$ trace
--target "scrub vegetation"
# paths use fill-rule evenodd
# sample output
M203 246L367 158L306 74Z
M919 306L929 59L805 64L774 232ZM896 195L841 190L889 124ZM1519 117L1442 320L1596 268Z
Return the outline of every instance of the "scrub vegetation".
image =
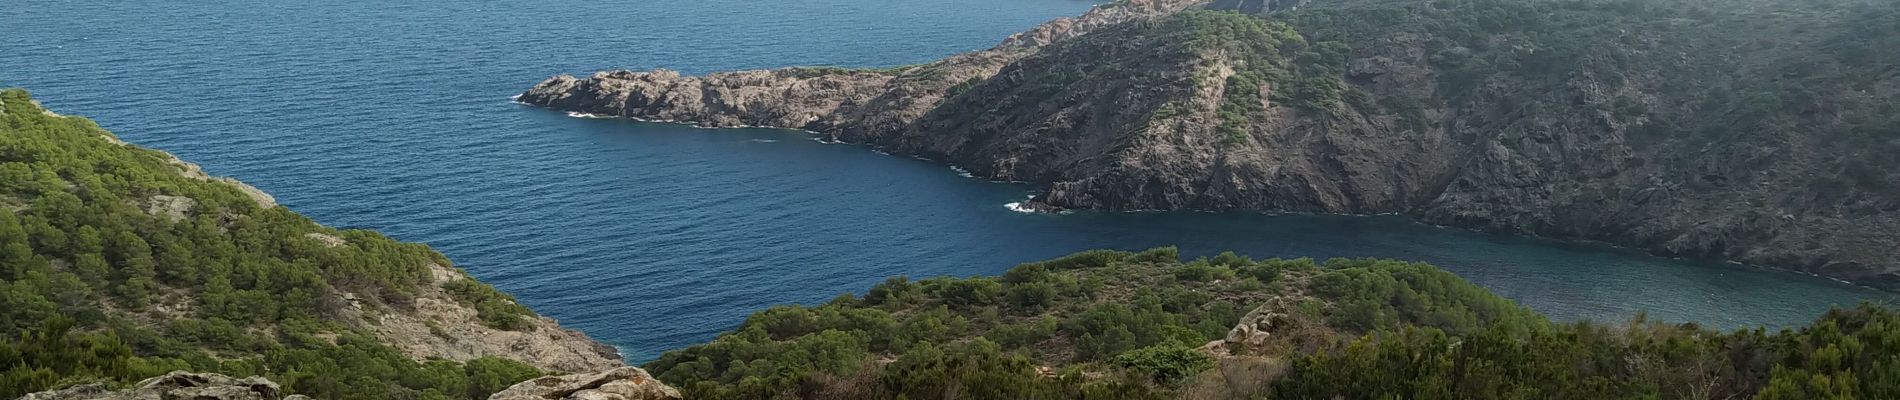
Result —
M261 203L230 183L187 174L183 165L163 153L118 143L111 134L84 118L55 116L37 106L24 90L0 91L0 336L0 399L80 383L126 384L178 369L270 378L291 392L327 399L485 398L490 392L543 373L520 362L496 358L459 362L441 360L417 361L382 343L364 329L361 314L406 309L421 290L432 290L431 265L449 268L449 260L423 245L399 242L369 231L329 229L286 209ZM521 329L532 313L491 287L462 278L443 290L479 311L483 321L496 328ZM341 239L334 247L312 236Z
M1556 323L1431 265L1387 260L1253 260L1230 253L1182 262L1172 247L1138 252L1093 251L1016 267L1001 277L890 279L861 297L842 296L824 305L778 307L754 314L741 326L709 343L670 353L644 366L694 399L798 398L977 399L1072 398L1107 399L1226 398L1578 398L1890 398L1900 391L1900 318L1875 306L1831 311L1803 330L1719 332L1689 324L1663 324L1637 319L1624 324ZM1235 340L1234 326L1268 321L1264 341Z

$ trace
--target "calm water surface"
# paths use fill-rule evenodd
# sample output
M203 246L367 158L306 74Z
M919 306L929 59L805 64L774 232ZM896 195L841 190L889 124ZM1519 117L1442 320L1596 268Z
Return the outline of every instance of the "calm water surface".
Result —
M861 147L817 144L794 132L762 129L711 131L680 126L578 118L508 103L508 98L547 76L613 67L677 69L689 73L796 65L887 66L915 63L991 45L1009 34L1055 17L1080 13L1092 3L1075 0L791 0L459 1L387 0L263 1L0 0L0 86L27 87L57 112L93 117L131 142L168 151L272 192L286 205L332 226L372 229L436 246L474 274L545 314L619 347L634 361L708 339L772 303L820 302L840 293L859 292L888 276L991 275L1017 264L1091 248L1135 249L1176 243L1192 255L1233 249L1255 256L1376 256L1430 261L1559 319L1621 320L1641 310L1657 318L1730 327L1799 325L1831 305L1887 296L1805 276L1735 267L1679 263L1620 251L1433 228L1394 218L1188 214L1026 215L1002 208L1030 188L962 178L941 164L876 154Z

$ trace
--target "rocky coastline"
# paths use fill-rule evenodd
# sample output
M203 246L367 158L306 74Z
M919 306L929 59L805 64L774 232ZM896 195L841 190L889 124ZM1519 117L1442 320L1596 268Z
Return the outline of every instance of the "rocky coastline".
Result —
M1803 191L1826 183L1815 177L1840 174L1840 160L1829 159L1823 134L1767 127L1748 142L1713 144L1688 138L1651 139L1663 116L1698 113L1693 105L1712 94L1668 92L1696 60L1619 72L1643 79L1601 79L1585 73L1548 81L1504 73L1487 77L1476 88L1447 88L1445 55L1468 48L1434 49L1433 31L1394 31L1355 41L1336 73L1346 98L1318 106L1285 103L1298 88L1266 84L1239 95L1260 102L1261 113L1236 122L1222 108L1236 99L1231 82L1250 62L1228 51L1196 51L1180 47L1174 15L1200 7L1270 13L1292 8L1321 9L1326 4L1298 2L1123 1L1099 7L1080 17L1044 24L990 49L952 56L934 63L881 70L801 68L717 73L693 78L670 71L603 71L584 78L562 75L541 82L518 97L522 103L559 110L719 127L758 126L810 130L823 140L871 145L885 152L944 161L985 179L1028 182L1042 187L1035 209L1242 211L1405 215L1430 224L1638 248L1662 256L1734 262L1792 270L1888 290L1900 289L1900 198L1874 184L1832 190L1825 196ZM1633 54L1665 53L1667 41L1657 38ZM1817 120L1817 130L1842 129ZM1736 55L1712 54L1710 60L1727 60ZM1501 34L1492 41L1526 40Z

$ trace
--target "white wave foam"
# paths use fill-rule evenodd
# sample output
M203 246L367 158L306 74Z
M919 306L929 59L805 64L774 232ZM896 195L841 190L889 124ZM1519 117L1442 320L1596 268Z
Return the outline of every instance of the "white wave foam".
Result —
M959 176L965 178L974 178L974 175L965 169L953 165L948 167L959 174Z
M570 117L581 118L595 119L612 118L612 116L578 112L569 112L566 114Z
M1012 211L1023 213L1036 213L1036 211L1027 207L1023 206L1023 202L1011 202L1005 204L1005 207Z
M751 142L762 143L773 143L778 142L778 140L772 139L751 139Z

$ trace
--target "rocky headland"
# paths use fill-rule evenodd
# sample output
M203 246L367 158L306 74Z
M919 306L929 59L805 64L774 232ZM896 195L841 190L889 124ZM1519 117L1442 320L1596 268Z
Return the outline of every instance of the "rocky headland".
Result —
M1900 289L1900 160L1891 109L1898 95L1890 36L1892 12L1856 12L1857 3L1815 7L1767 0L1712 7L1694 1L1665 2L1638 10L1566 3L1508 4L1471 0L1427 4L1372 0L1294 1L1130 1L1102 5L1082 16L1046 23L987 50L956 55L928 64L885 69L795 68L685 76L669 71L603 71L588 77L555 76L521 94L519 101L552 109L717 127L762 126L809 130L827 140L869 144L889 152L943 160L990 179L1031 182L1043 188L1036 201L1058 208L1106 210L1224 210L1407 215L1426 223L1635 247L1661 255L1779 267L1887 289ZM1806 44L1826 40L1849 44L1828 47ZM1494 15L1522 23L1491 24Z

